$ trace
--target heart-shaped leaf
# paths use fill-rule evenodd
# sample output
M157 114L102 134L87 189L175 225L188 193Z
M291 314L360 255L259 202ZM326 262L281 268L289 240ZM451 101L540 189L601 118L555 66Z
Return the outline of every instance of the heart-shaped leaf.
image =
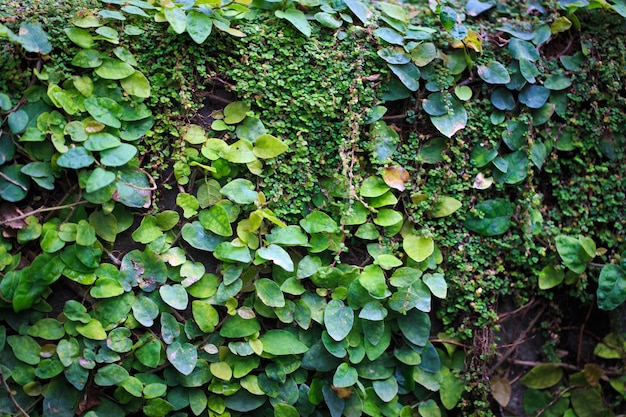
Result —
M197 351L194 345L187 343L174 342L168 346L166 350L166 356L169 361L181 374L186 375L191 374L195 367L198 359L197 355Z

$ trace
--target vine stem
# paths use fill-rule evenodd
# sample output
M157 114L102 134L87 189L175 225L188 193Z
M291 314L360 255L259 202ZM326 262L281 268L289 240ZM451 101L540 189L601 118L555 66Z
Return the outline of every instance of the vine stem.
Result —
M15 217L4 220L0 225L3 225L12 222L24 219L30 216L45 212L60 210L68 208L72 208L76 206L89 203L88 201L84 200L59 206L49 207L43 207L23 214Z
M23 409L15 399L12 393L11 389L7 383L2 372L2 370L0 370L0 379L10 399L14 405L22 415L26 417L30 417L28 413Z

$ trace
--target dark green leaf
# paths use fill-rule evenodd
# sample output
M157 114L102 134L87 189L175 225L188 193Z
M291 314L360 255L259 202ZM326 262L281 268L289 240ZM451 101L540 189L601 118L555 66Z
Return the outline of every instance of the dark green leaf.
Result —
M350 307L345 305L341 300L331 300L327 305L324 314L324 324L330 336L336 341L340 341L344 339L352 329L354 322L354 312Z
M484 236L496 236L504 233L511 227L511 217L513 214L513 205L507 200L499 199L488 200L478 204L474 208L468 215L465 222L465 226L469 229Z

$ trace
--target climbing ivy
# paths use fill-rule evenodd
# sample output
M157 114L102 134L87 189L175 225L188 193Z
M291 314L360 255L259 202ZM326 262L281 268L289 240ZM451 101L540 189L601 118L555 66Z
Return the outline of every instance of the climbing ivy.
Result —
M624 113L606 116L608 127L596 130L591 121L572 121L582 110L581 71L596 62L589 39L551 63L545 50L555 39L582 29L586 13L626 14L622 2L557 2L550 10L536 4L537 19L523 20L508 4L436 2L426 6L380 2L167 1L157 2L111 1L75 13L57 38L49 38L39 24L23 21L16 32L2 23L0 34L18 55L33 77L24 91L0 90L0 215L3 233L0 239L0 378L5 391L0 407L4 414L112 416L132 415L287 416L438 416L456 412L488 415L487 391L499 406L508 406L512 381L501 375L489 384L478 373L494 352L476 340L495 326L497 297L512 296L522 305L534 296L549 300L564 286L585 303L595 294L600 310L615 310L625 302L622 223L614 211L622 184L606 188L618 190L604 213L619 225L615 233L572 223L581 216L563 203L556 215L543 200L545 174L580 170L586 156L620 162ZM615 408L623 403L623 375L607 378L598 364L564 377L563 364L531 363L519 382L527 389L523 402L526 413L549 411L556 415L588 415L592 403L608 411L600 380L616 391ZM600 359L623 360L623 336L611 331L593 351ZM593 132L593 145L582 143L575 133L581 125ZM614 63L601 77L619 79L624 70ZM550 197L565 202L573 197L556 189ZM177 48L207 55L191 61ZM605 174L608 166L597 163L594 169ZM173 54L157 59L154 50Z

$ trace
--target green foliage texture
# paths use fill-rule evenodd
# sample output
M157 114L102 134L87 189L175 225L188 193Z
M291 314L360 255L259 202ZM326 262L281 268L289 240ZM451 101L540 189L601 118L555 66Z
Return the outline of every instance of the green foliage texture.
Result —
M581 416L616 413L626 405L624 328L618 321L626 299L624 128L626 124L624 41L625 1L489 2L421 2L270 0L113 1L101 2L8 2L0 14L0 311L0 414L38 416L310 416L315 417L488 415L509 404L512 381L485 371L493 357L500 299L519 307L538 299L547 304L578 303L617 318L594 345L596 363L569 365L557 361L558 340L546 345L546 363L532 364L519 382L525 389L523 411L529 415Z

